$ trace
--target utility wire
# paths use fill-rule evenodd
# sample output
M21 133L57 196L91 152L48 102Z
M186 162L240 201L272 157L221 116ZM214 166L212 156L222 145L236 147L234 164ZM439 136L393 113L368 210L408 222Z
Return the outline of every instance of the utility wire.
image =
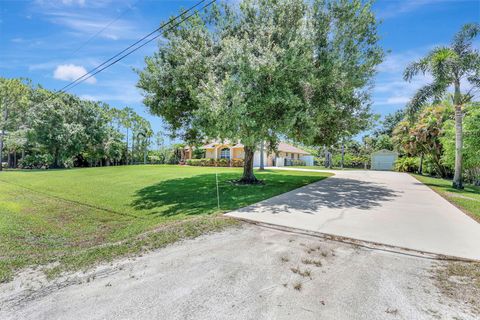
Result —
M90 71L80 78L87 76L87 77L82 79L75 83L75 81L70 84L68 89L71 89L92 77L101 72L107 68L115 64L126 57L153 41L161 36L161 34L157 34L157 35L150 39L128 52L118 58L110 63L99 69L97 69L106 63L102 64ZM193 12L167 29L166 31L170 31L197 13L198 12ZM200 9L202 10L207 7L217 0L212 0ZM112 58L106 61L107 62L112 60ZM124 49L120 54L126 51ZM203 0L199 3L206 1ZM118 53L115 57L118 57ZM91 72L96 71L93 73Z
M191 7L185 11L164 23L154 30L129 46L113 56L99 65L73 81L59 90L61 92L68 89L73 85L78 82L82 82L90 77L85 79L88 75L94 72L110 62L137 45L149 37L157 32L161 31L164 27L173 22L202 3L207 0L201 0L196 4ZM150 42L159 37L162 34L158 34L153 40L150 40L144 44L134 49L130 52L133 52L144 46L145 44ZM206 5L201 9L205 8L217 0L212 0ZM119 61L130 54L126 54L120 59L115 61L115 63ZM192 14L187 17L187 19L190 18L193 14ZM187 20L185 19L184 19L180 23ZM177 26L179 23L178 23L174 26ZM114 63L109 65L113 65ZM104 70L105 68L101 69Z
M162 34L160 33L141 44L140 43L154 34L161 31L167 26L205 2L207 0L202 0L168 21L164 23L154 30L137 41L113 56L68 84L56 92L52 92L48 98L42 102L45 103L49 101L56 96L69 90L80 84L118 62L161 36ZM192 13L191 13L165 30L163 31L170 31L191 17L199 11L196 10ZM200 8L201 11L206 8L218 0L212 0Z
M74 55L83 48L91 41L106 30L107 29L116 22L127 12L133 9L141 0L137 0L134 4L130 5L125 9L118 15L98 31L90 36L86 41L81 44L81 45L71 52L72 55Z

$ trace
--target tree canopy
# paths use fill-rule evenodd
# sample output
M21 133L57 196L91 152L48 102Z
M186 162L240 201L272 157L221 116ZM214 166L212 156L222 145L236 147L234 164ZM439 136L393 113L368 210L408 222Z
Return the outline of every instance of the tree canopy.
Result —
M16 168L19 163L23 168L44 167L57 167L88 166L129 163L129 159L138 159L141 154L146 154L152 132L149 122L134 112L131 108L119 109L113 108L105 103L83 100L73 95L64 93L57 94L40 87L33 87L27 80L0 78L0 111L3 116L0 122L2 132L0 150L7 151L7 166ZM0 155L0 162L4 159Z
M244 0L237 8L228 3L216 5L186 21L177 28L163 33L168 42L160 44L158 51L152 57L146 57L144 69L139 71L138 87L145 92L144 103L152 113L163 117L173 131L181 135L188 142L210 139L240 141L245 147L245 163L242 181L248 183L256 181L252 170L253 154L260 142L265 140L273 150L282 136L308 145L333 144L344 135L355 134L367 125L371 116L369 108L369 87L377 65L382 61L383 53L378 44L377 23L369 2L353 1Z

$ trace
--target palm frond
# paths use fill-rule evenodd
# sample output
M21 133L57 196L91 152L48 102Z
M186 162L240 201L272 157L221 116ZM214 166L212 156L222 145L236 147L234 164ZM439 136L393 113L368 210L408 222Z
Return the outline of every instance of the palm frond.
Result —
M431 62L428 56L427 57L411 63L405 68L404 72L403 77L405 81L411 81L412 78L420 73L424 74L425 73L430 69L430 62Z
M460 55L470 50L472 44L472 40L478 35L480 34L480 23L470 23L464 25L460 31L455 35L452 45L455 51Z
M448 83L440 82L436 82L426 85L418 90L410 102L407 104L406 109L409 116L413 116L420 111L425 104L430 100L439 101L441 100L445 92L448 87Z

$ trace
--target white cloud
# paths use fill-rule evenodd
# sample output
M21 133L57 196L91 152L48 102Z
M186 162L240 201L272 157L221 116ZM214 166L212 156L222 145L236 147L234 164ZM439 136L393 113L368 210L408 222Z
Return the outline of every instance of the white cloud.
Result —
M77 79L87 73L87 71L83 66L79 66L72 64L66 64L64 65L58 65L55 70L53 76L56 79L67 81L73 81ZM96 79L95 77L91 77L84 82L91 84L92 84L96 83Z
M456 1L458 0L403 0L399 1L391 1L385 8L378 12L377 16L382 19L392 18L406 13L412 12L426 6L431 5L435 5L442 2L447 2Z
M113 2L113 0L57 0L37 0L33 3L43 8L47 8L70 7L92 7L94 8L105 7Z
M117 20L114 20L110 17L99 15L83 15L75 13L59 12L53 12L49 14L49 20L53 23L63 26L82 36L87 36L95 34L99 37L112 40L137 38L138 36L137 28L129 22L121 19Z
M102 81L102 83L94 87L93 86L93 91L89 89L90 92L86 92L79 95L81 98L94 101L103 101L111 103L113 105L119 104L120 105L124 105L141 104L143 98L139 90L136 86L136 77L131 79L120 80L116 79L112 79L108 81Z
M84 6L85 4L85 0L63 0L61 1L64 5L68 5L77 4L80 6Z

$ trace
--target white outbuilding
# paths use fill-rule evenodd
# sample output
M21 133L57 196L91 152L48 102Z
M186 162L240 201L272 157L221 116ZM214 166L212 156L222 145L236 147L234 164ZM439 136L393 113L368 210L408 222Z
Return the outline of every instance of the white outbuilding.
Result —
M372 153L371 156L371 169L374 170L392 170L394 169L395 161L396 161L398 157L398 152L383 149Z

